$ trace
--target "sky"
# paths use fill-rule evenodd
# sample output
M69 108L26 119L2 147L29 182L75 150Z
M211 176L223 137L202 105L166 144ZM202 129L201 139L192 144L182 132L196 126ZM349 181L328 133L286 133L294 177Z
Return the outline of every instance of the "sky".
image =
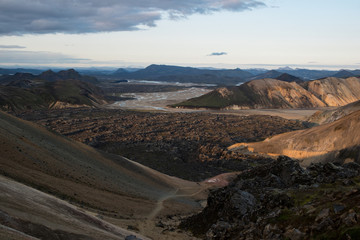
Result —
M199 67L232 68L275 68L289 66L295 68L328 69L360 69L360 0L186 0L10 0L0 0L0 66L43 67L144 67L151 64L162 64Z

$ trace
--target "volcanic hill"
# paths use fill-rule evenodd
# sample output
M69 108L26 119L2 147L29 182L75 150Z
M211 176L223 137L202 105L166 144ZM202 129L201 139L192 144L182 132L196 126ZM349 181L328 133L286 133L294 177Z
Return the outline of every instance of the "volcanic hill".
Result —
M360 100L360 78L352 77L347 79L335 78L328 78L300 83L292 82L287 82L274 79L263 79L247 82L237 87L233 87L219 88L211 92L199 97L190 99L186 101L173 105L173 107L188 108L204 108L227 109L260 109L283 108L312 108L332 106L342 106L355 101Z
M308 129L285 133L268 138L262 142L248 143L242 143L234 144L228 148L234 151L248 151L259 154L276 155L285 155L300 160L300 163L304 166L308 166L314 162L325 162L330 160L330 159L342 162L352 162L350 161L360 162L360 136L359 132L360 126L360 111L356 111L333 122L325 124Z

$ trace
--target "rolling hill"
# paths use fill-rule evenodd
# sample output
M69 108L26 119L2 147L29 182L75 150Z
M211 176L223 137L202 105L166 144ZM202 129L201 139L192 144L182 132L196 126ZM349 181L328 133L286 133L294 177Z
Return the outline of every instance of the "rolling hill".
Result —
M271 70L269 71L268 71L264 73L262 73L258 75L252 77L248 80L255 80L271 78L272 79L276 79L282 75L283 73L280 72L275 70Z
M330 110L321 110L317 112L308 118L307 121L312 122L319 124L329 123L337 120L353 112L360 110L360 101L355 101L357 102L354 102L338 108Z
M18 72L12 75L6 75L0 76L0 84L3 85L13 85L13 82L28 81L34 81L34 83L51 82L62 80L77 80L85 82L94 83L98 83L98 80L94 77L79 74L78 72L73 69L68 69L70 70L62 70L58 72L53 72L52 70L48 70L36 75L29 73Z
M293 158L299 159L302 166L307 166L311 163L316 162L333 161L335 160L348 162L353 161L360 162L360 137L359 133L360 125L360 111L356 111L333 122L325 124L309 129L281 134L267 139L262 142L250 143L241 143L230 146L229 149L243 151L248 151L261 154L274 155L286 155Z
M1 148L0 165L1 182L0 186L2 193L0 197L0 223L8 228L16 230L35 237L40 232L49 238L59 235L71 237L66 239L99 239L99 236L107 236L106 239L119 239L121 235L114 236L119 229L90 215L94 212L118 222L122 219L130 219L138 227L142 226L145 233L153 231L151 227L146 230L145 220L156 215L161 211L168 213L194 211L200 207L197 196L205 189L199 184L168 176L122 157L108 154L98 151L78 142L70 140L60 135L54 134L39 126L4 113L0 111L0 144ZM66 199L67 203L58 199ZM57 198L49 197L47 193ZM167 198L167 204L162 204ZM69 203L77 205L73 207Z
M285 73L281 74L280 76L276 77L275 78L275 79L288 82L295 82L299 83L303 82L303 80L299 78L289 74Z
M0 86L0 109L8 111L19 111L29 109L54 108L88 106L95 106L107 103L106 97L102 90L93 84L76 80L59 80L61 81L50 82L46 82L42 84L34 86L30 84L25 88L17 86Z
M300 83L292 82L287 82L274 79L262 79L250 81L236 87L219 88L202 96L188 100L178 104L173 105L173 107L188 108L204 108L227 109L252 109L291 108L313 108L331 106L342 106L360 99L360 79L355 77L345 79L337 78L328 78Z

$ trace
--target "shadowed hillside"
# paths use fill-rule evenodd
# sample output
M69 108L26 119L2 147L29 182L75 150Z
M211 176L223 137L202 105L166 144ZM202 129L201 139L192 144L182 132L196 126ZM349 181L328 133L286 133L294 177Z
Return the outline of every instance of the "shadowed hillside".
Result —
M0 140L2 153L0 157L1 163L1 174L12 178L41 190L79 204L103 211L107 213L116 212L124 216L144 214L151 209L155 202L165 194L183 186L196 188L196 184L165 175L124 158L99 152L83 144L69 140L61 136L49 132L43 128L36 125L16 118L4 113L0 112Z
M78 80L86 82L94 83L98 83L98 81L95 77L83 75L79 74L78 72L73 69L68 69L70 70L64 70L57 72L51 71L53 70L48 70L41 73L42 74L35 75L31 73L17 72L15 74L11 75L6 75L0 76L0 84L5 85L13 85L13 82L27 81L42 82L40 81L50 82L62 80Z
M10 111L14 111L30 109L51 108L76 107L79 106L94 106L108 103L102 90L93 84L76 80L60 80L62 81L49 82L36 86L32 86L29 88L24 88L16 86L0 86L0 109Z

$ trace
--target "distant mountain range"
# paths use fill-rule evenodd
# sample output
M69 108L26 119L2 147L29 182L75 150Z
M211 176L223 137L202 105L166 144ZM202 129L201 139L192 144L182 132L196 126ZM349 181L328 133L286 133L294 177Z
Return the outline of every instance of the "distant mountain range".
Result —
M225 69L199 68L163 65L156 65L154 64L142 69L132 68L120 68L115 71L98 69L81 69L80 72L105 79L126 79L145 80L156 81L179 82L205 83L226 86L237 85L252 80L268 78L272 78L286 81L293 81L298 82L304 80L306 81L328 77L346 78L356 76L360 76L360 70L342 70L338 71L322 70L298 69L294 69L287 67L273 70L259 69ZM4 75L24 73L39 74L43 71L39 70L33 69L10 69L0 68L0 74ZM44 73L47 78L50 77L54 79L62 78L56 75L54 74L61 75L61 71L57 73L50 70L49 70ZM280 79L278 78L285 73L291 76L291 77L285 75ZM85 80L91 82L91 80Z
M342 70L338 71L322 70L297 69L285 68L281 68L276 70L256 69L226 69L222 70L210 69L203 69L188 67L184 67L164 65L151 65L146 68L131 72L126 69L120 68L111 75L112 77L130 79L136 79L173 82L183 82L206 83L229 86L234 85L252 80L268 78L272 78L290 82L291 81L300 82L304 80L311 80L329 77L334 77L345 78L349 77L360 76L360 70Z
M254 75L250 73L240 69L222 70L216 70L202 69L189 67L185 67L162 65L151 65L143 69L136 71L130 72L124 69L119 69L112 75L113 77L133 79L150 80L158 81L179 82L205 83L223 85L235 85L239 83L244 81Z
M199 97L190 99L181 103L173 105L174 107L193 108L237 109L256 109L287 108L311 108L331 106L342 106L355 101L360 100L360 78L354 77L344 79L331 77L318 80L309 81L300 83L282 81L270 78L250 81L243 84L237 87L227 87L219 88L211 92Z
M43 70L35 69L19 68L0 68L0 75L6 75L18 73L23 73L40 74L42 71L43 73Z

